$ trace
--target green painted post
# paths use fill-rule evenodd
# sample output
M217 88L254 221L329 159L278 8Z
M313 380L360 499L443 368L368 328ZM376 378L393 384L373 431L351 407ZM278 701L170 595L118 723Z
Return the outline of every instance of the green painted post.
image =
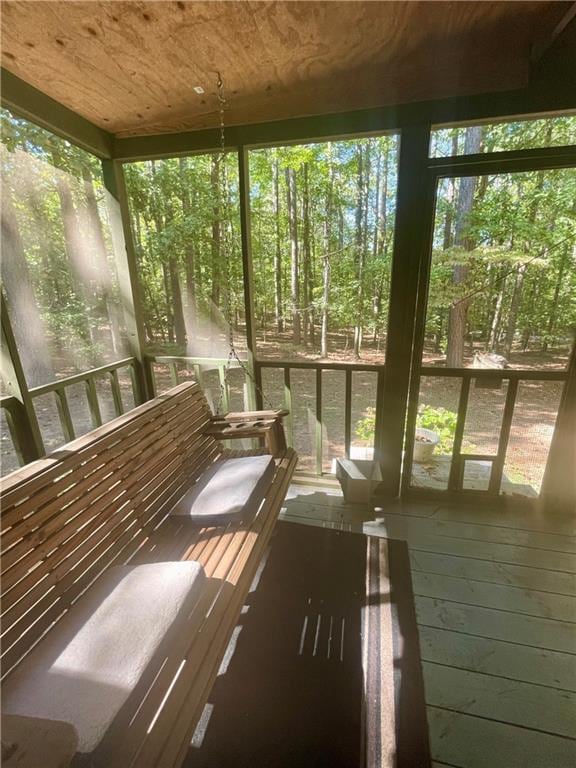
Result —
M375 440L375 456L380 461L383 480L378 492L387 497L395 497L399 494L404 436L412 360L412 346L414 335L419 270L421 261L428 257L429 239L427 226L433 215L433 186L428 180L427 169L430 132L430 125L425 123L407 127L402 132L399 161L397 203L386 355L386 374L383 378L376 421Z
M2 377L6 390L6 394L14 397L10 409L12 424L17 439L18 447L23 462L27 463L39 458L45 454L45 450L32 399L30 395L11 324L6 300L2 291L1 298L1 331L2 343L0 348Z
M350 458L351 436L352 402L352 370L345 370L345 407L344 412L345 416L344 435L344 442L345 456L348 460Z
M116 416L121 416L124 411L119 382L118 374L117 370L111 370L109 374L111 382L112 395Z
M316 386L315 425L315 458L316 474L321 476L323 467L323 445L322 422L322 368L316 368Z
M123 171L121 164L115 161L103 160L102 165L112 242L117 266L125 322L127 329L131 355L135 360L134 370L135 396L138 404L154 397L154 384L151 368L146 359L145 352L145 337L135 249L132 234L127 196Z
M94 428L96 428L102 425L102 419L96 386L94 379L90 376L85 382L92 423Z
M169 362L168 365L170 376L172 386L177 386L179 382L178 373L177 367L175 362Z
M67 398L64 386L54 390L56 398L60 420L63 430L66 442L69 442L75 439L75 431Z
M285 409L289 411L289 415L287 418L287 429L288 431L287 440L289 447L294 447L294 422L292 396L291 381L290 369L287 365L283 370L284 376L284 399Z

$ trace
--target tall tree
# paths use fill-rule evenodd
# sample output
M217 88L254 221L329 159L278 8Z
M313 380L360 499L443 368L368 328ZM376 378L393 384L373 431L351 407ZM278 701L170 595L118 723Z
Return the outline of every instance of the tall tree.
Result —
M359 143L357 149L357 161L358 165L356 198L355 229L356 287L356 315L354 333L354 356L359 359L362 340L362 333L364 316L364 274L365 256L364 215L364 158L363 145Z
M274 284L275 288L274 303L276 329L279 334L284 331L283 284L282 245L280 215L280 195L279 172L279 162L276 149L273 164L273 182L275 233L274 262Z
M451 367L462 367L464 358L464 343L468 308L470 304L470 297L462 296L454 301L450 307L448 326L448 341L446 357L446 366ZM461 177L457 200L454 239L454 246L468 252L473 250L474 245L469 233L469 219L473 204L477 178L472 176ZM482 138L482 126L474 126L466 128L465 141L465 154L474 154L479 152ZM467 282L469 271L469 265L460 261L453 268L452 282L456 286L462 286Z
M286 178L287 203L289 223L290 246L291 258L291 293L292 315L292 326L293 340L295 344L300 344L301 338L300 297L299 274L299 249L297 217L296 180L294 168L287 167L285 172Z

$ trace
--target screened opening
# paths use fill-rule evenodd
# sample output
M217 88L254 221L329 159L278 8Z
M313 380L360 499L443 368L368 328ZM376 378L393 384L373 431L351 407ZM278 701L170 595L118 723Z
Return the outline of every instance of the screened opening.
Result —
M246 343L242 261L239 218L237 157L235 153L222 155L216 153L125 164L124 168L140 286L147 351L152 354L173 354L199 358L227 358L229 333L232 328L239 351L245 353Z
M424 365L445 365L452 368L473 366L553 370L565 368L571 348L573 330L576 326L576 236L573 223L576 194L576 168L441 179L438 185L423 357ZM468 140L479 142L479 129L468 129Z
M488 123L474 125L462 125L433 129L431 133L430 146L430 157L437 158L480 153L567 146L576 144L576 115L568 115L553 117ZM481 128L483 136L478 144L471 144L467 137L472 127Z
M117 416L134 402L133 380L127 373L130 351L108 208L109 196L105 188L100 160L87 152L3 108L1 112L2 141L0 147L2 182L2 280L7 312L44 448L47 452ZM14 419L8 415L2 422L2 473L7 473L23 460L21 452L14 450ZM14 377L11 362L2 373L3 379ZM8 413L10 402L2 407Z
M252 253L255 287L255 317L258 355L265 359L314 359L355 360L383 363L385 354L395 211L399 138L395 135L253 150L249 154Z
M124 358L128 355L125 326L105 199L101 165L98 159L66 141L3 109L1 113L2 141L0 146L3 189L2 200L2 220L3 284L11 320L28 385L34 387Z

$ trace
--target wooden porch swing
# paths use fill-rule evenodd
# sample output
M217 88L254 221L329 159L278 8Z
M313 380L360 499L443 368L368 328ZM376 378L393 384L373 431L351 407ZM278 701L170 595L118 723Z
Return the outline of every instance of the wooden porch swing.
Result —
M233 414L229 423L237 436L274 434L278 450L264 479L239 512L226 509L219 523L216 496L224 506L234 488L221 486L212 503L210 522L203 524L170 512L192 487L203 487L204 504L211 493L210 478L226 459L264 454L264 450L224 451L218 438L231 438L230 430L214 423L204 396L197 383L185 383L10 475L2 484L3 664L4 754L31 748L30 735L43 733L42 766L64 766L63 755L77 752L74 765L108 766L177 766L183 760L261 557L269 539L296 463L296 452L281 445L281 412ZM36 765L29 751L29 761L17 765ZM11 745L10 733L22 741ZM66 719L69 727L50 721Z
M264 394L236 351L228 295L226 301L229 355L214 416L198 383L183 384L11 475L2 486L3 656L3 756L7 765L55 767L70 764L78 766L178 766L184 758L259 563L272 532L297 461L297 454L287 447L281 420L289 412L277 409L221 414L231 362L236 361L264 400ZM221 440L258 439L265 449L223 451ZM220 120L221 156L225 153L223 82L218 72L217 90Z

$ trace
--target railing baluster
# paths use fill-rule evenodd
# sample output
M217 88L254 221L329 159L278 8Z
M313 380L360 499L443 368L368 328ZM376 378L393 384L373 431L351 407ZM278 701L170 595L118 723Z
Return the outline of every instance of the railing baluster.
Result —
M511 379L508 384L507 394L504 408L496 458L493 460L489 484L489 492L498 494L500 490L512 422L517 394L519 381L518 379Z
M116 416L122 415L124 411L118 375L118 370L114 370L109 372L113 400Z
M462 381L458 408L457 421L455 432L453 447L452 458L448 483L448 490L453 491L462 489L463 464L461 457L461 448L465 425L470 385L470 377L463 377Z
M322 427L322 370L319 366L316 370L316 402L315 413L316 417L315 428L315 448L316 460L315 462L317 475L322 475L323 463Z
M225 413L230 411L229 390L228 383L226 377L226 370L225 365L221 364L218 367L218 371L219 379L222 395L222 408Z
M345 422L344 443L345 457L349 459L350 455L352 419L352 371L348 369L345 372Z
M194 364L193 367L194 375L198 384L200 385L201 389L204 389L204 383L202 370L200 365L198 364Z
M171 382L173 386L177 386L179 382L178 377L178 372L177 368L176 363L170 362L168 365L170 373Z
M19 430L15 423L11 412L9 408L3 406L6 421L16 456L19 466L22 466L26 463L19 437Z
M284 380L284 405L289 414L287 418L287 427L288 431L287 440L289 447L293 447L294 443L294 421L292 409L292 400L291 383L290 368L287 366L283 368Z
M138 406L139 403L139 394L140 390L138 376L135 366L132 362L129 367L129 373L131 382L134 401ZM156 395L156 386L154 370L151 365L150 378L154 391L151 393L154 398Z
M69 442L75 439L75 431L64 386L54 390L56 397L57 404L60 420L66 442Z
M97 392L95 382L93 378L89 377L85 382L87 396L93 428L96 428L102 425L102 419L99 405Z

